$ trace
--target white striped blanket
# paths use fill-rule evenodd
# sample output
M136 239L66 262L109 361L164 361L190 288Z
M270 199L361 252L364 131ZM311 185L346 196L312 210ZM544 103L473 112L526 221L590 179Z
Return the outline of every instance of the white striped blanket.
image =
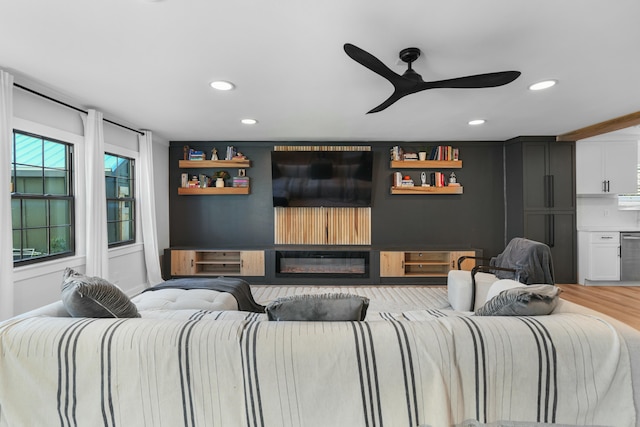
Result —
M264 314L194 310L156 311L152 318L130 319L82 319L43 317L10 320L0 325L0 427L42 426L173 427L177 426L270 427L366 427L480 425L541 425L545 424L635 426L635 417L628 354L624 339L605 321L579 314L505 318L464 316L454 312L438 309L400 313L379 312L367 322L267 322Z

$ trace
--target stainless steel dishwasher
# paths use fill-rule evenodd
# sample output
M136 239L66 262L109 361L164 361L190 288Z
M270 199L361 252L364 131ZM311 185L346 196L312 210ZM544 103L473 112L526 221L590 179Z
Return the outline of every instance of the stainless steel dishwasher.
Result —
M620 277L621 281L640 281L640 232L620 232L621 256L621 264Z

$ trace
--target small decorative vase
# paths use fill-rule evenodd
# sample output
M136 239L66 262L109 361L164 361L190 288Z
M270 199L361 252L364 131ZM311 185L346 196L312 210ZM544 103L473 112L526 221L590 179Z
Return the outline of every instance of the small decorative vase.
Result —
M223 187L225 186L223 178L220 177L216 179L215 187Z

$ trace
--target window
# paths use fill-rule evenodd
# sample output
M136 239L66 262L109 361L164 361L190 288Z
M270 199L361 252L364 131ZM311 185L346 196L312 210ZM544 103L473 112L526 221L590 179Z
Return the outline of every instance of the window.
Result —
M75 250L74 243L74 208L72 164L73 145L20 131L13 131L13 157L11 173L12 195L12 214L13 256L15 265L35 262L73 255Z
M135 215L134 172L135 163L134 159L118 156L114 154L105 153L105 168L106 190L107 214L108 242L110 247L133 243L135 242Z

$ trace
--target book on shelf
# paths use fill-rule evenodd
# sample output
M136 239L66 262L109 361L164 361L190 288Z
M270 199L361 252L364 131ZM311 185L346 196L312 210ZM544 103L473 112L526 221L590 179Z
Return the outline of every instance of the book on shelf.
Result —
M441 145L433 147L428 157L429 160L452 161L459 161L459 149L451 146L443 146Z
M395 187L397 187L401 186L402 180L403 178L401 173L399 172L395 172L393 176L393 184L391 184Z

